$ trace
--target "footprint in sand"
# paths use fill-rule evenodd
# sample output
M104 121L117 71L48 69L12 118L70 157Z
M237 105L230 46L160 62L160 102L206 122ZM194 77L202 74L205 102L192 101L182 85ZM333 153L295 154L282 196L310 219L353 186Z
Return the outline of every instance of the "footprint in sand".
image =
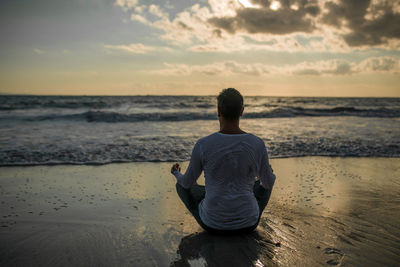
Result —
M330 255L331 259L326 262L328 264L334 266L341 265L342 259L343 261L344 253L338 249L334 248L325 248L325 254Z

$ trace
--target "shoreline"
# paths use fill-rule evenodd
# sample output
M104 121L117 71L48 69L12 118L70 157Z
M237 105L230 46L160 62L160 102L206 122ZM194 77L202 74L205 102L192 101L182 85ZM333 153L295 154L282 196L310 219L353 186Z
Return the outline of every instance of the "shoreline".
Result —
M16 163L4 164L0 163L0 168L21 167L28 167L47 166L51 167L52 166L102 166L114 164L120 164L143 163L167 163L172 164L176 162L180 162L186 164L190 161L189 160L181 161L180 160L174 161L161 161L157 160L151 161L147 160L145 161L141 161L115 160L117 161L103 162L86 162L82 163L76 162L58 162L36 163ZM400 155L386 156L388 155L380 156L367 156L363 155L357 156L353 155L349 156L339 155L290 155L286 156L277 156L269 157L269 159L279 159L302 158L323 157L330 158L347 158L351 159L368 158L374 159L385 158L400 158Z
M267 266L362 265L368 264L376 266L394 265L400 261L400 217L396 212L399 204L400 188L400 159L389 157L320 157L271 158L270 162L277 177L270 201L255 232L250 235L226 238L205 234L184 207L175 193L175 179L169 172L171 162L138 162L122 164L90 165L17 166L1 167L0 180L0 239L0 265L35 266L57 265L62 266L78 265L85 266L105 265L110 266L128 266L135 264L142 266L186 266L190 263L199 265L260 264ZM189 162L185 162L181 165L184 170ZM204 179L200 177L199 184L204 183Z

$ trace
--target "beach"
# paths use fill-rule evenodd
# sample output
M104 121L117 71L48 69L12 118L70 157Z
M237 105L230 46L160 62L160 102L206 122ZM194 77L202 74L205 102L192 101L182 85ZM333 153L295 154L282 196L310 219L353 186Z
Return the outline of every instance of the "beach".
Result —
M400 1L294 0L166 1L122 0L22 1L2 0L0 6L0 28L2 32L0 76L0 267L35 267L214 266L231 267L266 266L299 267L329 266L400 266ZM206 187L206 197L202 203L203 189L183 190L177 183L184 187L190 186L202 171L197 183ZM257 226L251 234L211 235L198 225L221 233L244 232Z
M212 236L204 232L185 209L175 192L175 179L169 172L171 163L138 162L96 166L74 165L19 167L2 167L0 173L0 208L1 212L0 229L0 266L295 266L313 266L317 265L340 266L396 266L400 260L400 218L398 211L400 200L400 158L305 157L270 159L277 179L270 201L255 232L249 235L228 237ZM184 162L181 167L186 168L188 162ZM205 179L200 177L200 185Z
M400 260L400 217L398 213L400 190L400 104L397 98L264 97L250 96L245 98L245 111L240 124L243 130L259 137L265 142L272 167L277 177L270 201L255 232L250 235L229 237L211 236L203 231L182 204L175 191L175 178L170 173L171 164L178 162L186 169L194 145L198 139L219 130L214 96L10 96L0 96L0 266L320 266L396 266ZM200 177L199 183L204 185L204 177Z

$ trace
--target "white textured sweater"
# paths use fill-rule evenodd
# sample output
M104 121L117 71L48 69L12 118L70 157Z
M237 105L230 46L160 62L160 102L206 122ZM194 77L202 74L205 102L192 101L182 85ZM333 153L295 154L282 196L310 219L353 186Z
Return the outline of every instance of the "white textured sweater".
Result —
M261 184L264 188L272 190L275 181L275 177L269 164L267 151L264 142L259 138L251 134L224 134L217 132L201 139L195 144L191 157L190 163L184 175L175 170L174 174L179 184L185 188L189 188L193 186L203 170L205 178L205 197L199 205L199 215L203 222L208 226L215 229L238 229L248 227L257 223L259 212L258 205L253 192L253 187L256 180L260 179Z

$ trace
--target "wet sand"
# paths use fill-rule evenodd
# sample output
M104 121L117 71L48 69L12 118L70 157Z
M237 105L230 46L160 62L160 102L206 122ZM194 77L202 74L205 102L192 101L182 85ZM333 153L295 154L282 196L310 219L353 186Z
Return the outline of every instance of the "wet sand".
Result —
M133 163L98 166L60 166L6 167L0 168L0 266L206 266L313 266L317 265L338 266L397 266L400 258L400 158L351 158L306 157L270 160L278 179L257 231L249 235L226 237L212 236L204 232L187 212L175 193L175 179L169 172L171 163Z

